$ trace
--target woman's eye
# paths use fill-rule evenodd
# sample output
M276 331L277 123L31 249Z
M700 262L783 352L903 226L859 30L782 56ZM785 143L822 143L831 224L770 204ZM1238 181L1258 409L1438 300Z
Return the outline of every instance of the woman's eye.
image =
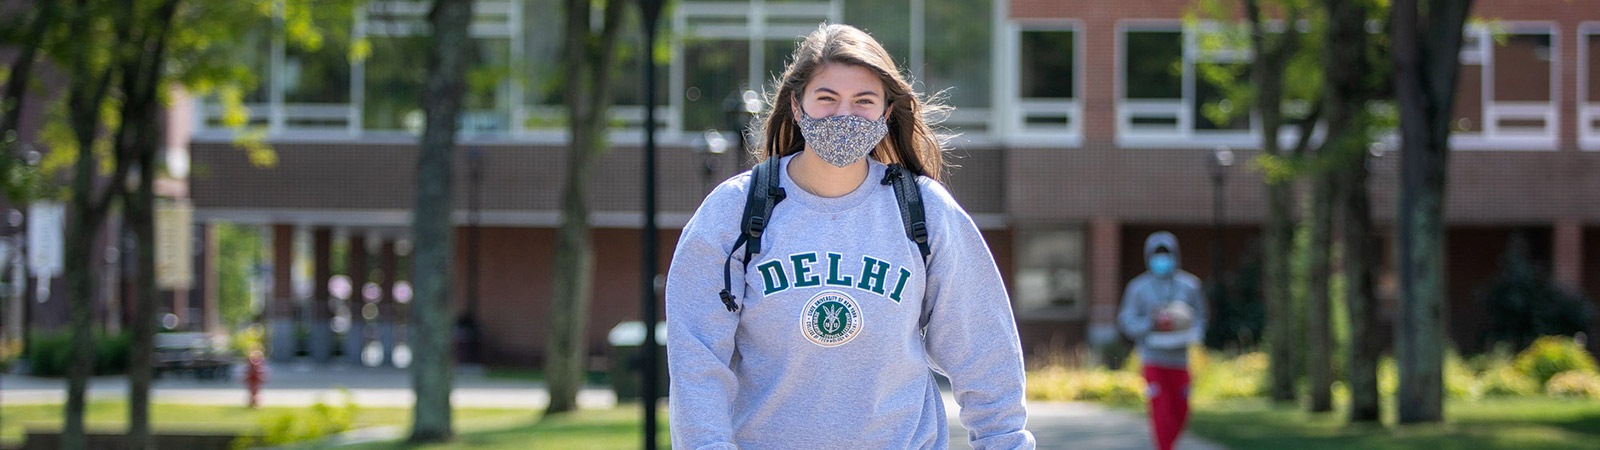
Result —
M857 101L857 104L866 106L870 106L875 104L874 100L868 99L862 99Z
M816 101L821 102L831 102L835 100L831 97L820 97L816 99Z

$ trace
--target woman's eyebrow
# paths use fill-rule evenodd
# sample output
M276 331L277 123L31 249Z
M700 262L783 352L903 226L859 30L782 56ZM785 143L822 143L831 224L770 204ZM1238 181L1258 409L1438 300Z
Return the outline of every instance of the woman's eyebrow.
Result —
M815 88L813 92L821 92L830 94L843 96L842 95L830 88L824 87ZM855 94L856 97L869 96L876 96L880 97L882 96L875 91L869 90Z

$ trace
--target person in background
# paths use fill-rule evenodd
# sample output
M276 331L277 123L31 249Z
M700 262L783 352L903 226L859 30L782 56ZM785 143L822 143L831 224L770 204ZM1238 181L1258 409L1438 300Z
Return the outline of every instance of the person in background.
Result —
M1149 269L1129 282L1123 297L1117 322L1124 334L1136 343L1143 366L1143 374L1148 383L1149 412L1156 448L1171 450L1187 421L1190 380L1187 355L1189 345L1199 341L1204 334L1206 308L1199 278L1179 269L1179 247L1175 235L1162 230L1146 238L1144 252Z

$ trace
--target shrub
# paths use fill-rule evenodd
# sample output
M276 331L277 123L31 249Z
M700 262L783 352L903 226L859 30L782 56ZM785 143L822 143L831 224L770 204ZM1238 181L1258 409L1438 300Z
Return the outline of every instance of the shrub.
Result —
M1592 311L1588 300L1580 293L1563 288L1553 282L1547 272L1531 262L1527 240L1518 234L1512 237L1507 250L1500 260L1499 271L1494 278L1478 288L1477 295L1485 307L1488 317L1492 318L1491 326L1481 337L1487 343L1508 343L1521 349L1543 335L1570 335L1586 331Z
M1538 391L1538 384L1533 380L1516 369L1509 367L1502 367L1487 371L1480 375L1473 386L1471 394L1474 399L1516 397L1532 395Z
M1470 398L1472 387L1475 383L1475 373L1461 357L1456 352L1452 351L1446 354L1444 370L1445 391L1447 398L1458 399Z
M1516 357L1515 362L1516 368L1542 386L1555 375L1559 373L1574 370L1592 373L1596 372L1596 361L1585 349L1569 338L1558 336L1546 336L1540 338Z
M56 377L65 376L71 363L72 341L72 334L70 330L35 333L27 353L32 375L43 377ZM110 336L95 333L93 337L94 341L94 374L101 375L124 373L128 365L128 356L131 345L131 336L126 333Z
M1047 401L1092 401L1128 405L1141 403L1144 399L1145 382L1139 375L1125 371L1114 371L1101 368L1077 370L1056 366L1030 373L1028 377L1027 391L1029 399Z
M19 339L0 339L0 370L9 370L15 362L21 356L22 348L22 341Z
M1550 397L1600 400L1600 375L1573 370L1559 373L1552 377L1545 386L1546 392Z
M1268 359L1265 353L1254 352L1227 359L1207 359L1210 363L1203 366L1191 365L1196 369L1192 373L1191 401L1198 404L1206 404L1220 400L1256 397L1263 395L1265 391L1265 376L1267 372Z
M358 411L349 391L342 388L338 390L343 398L342 405L333 406L321 401L309 408L265 417L258 423L259 435L243 436L233 441L232 447L236 449L283 446L287 444L304 443L347 431L353 428L353 420Z

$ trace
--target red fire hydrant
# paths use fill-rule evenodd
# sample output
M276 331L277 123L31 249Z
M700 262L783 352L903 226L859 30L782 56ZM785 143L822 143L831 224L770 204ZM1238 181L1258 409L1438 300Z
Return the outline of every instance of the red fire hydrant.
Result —
M252 351L248 359L249 364L244 378L249 394L249 407L253 409L259 406L258 399L261 386L265 380L265 373L266 369L264 359L264 355L259 351Z

